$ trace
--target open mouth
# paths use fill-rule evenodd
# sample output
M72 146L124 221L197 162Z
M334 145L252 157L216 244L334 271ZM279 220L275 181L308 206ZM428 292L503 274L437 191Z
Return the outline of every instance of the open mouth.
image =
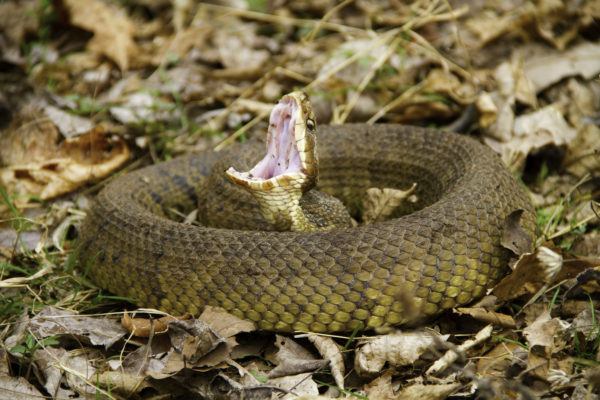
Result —
M269 129L267 140L267 152L263 159L256 164L249 172L239 172L232 168L228 169L226 173L235 182L247 187L264 183L270 180L278 180L281 185L281 178L285 175L296 179L298 174L304 174L304 167L306 155L299 152L299 145L305 138L305 130L296 129L297 124L301 124L302 111L296 100L290 96L285 96L273 109L270 115Z

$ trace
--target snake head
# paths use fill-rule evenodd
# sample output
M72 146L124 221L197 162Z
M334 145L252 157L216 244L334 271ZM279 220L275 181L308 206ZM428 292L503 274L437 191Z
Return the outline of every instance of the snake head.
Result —
M267 152L264 158L255 165L249 172L239 172L230 167L226 172L227 176L235 183L251 191L270 191L276 188L291 186L305 192L316 185L318 172L318 164L316 144L316 124L314 115L308 95L300 90L284 96L271 111L267 139Z

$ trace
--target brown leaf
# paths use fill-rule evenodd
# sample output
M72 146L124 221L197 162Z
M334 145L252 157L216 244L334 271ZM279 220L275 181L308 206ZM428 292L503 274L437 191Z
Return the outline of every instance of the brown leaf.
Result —
M546 310L530 325L523 330L523 335L526 337L531 350L532 349L537 346L541 347L548 356L562 350L565 346L565 337L569 334L568 330L571 325L565 321L555 318L551 319L550 313Z
M493 289L493 293L499 300L504 301L512 299L528 294L535 294L543 285L551 282L562 266L562 257L558 254L553 252L546 247L540 246L534 253L524 254L520 257L516 264L513 272L501 280Z
M388 369L379 376L369 383L365 385L365 393L368 398L372 399L391 400L398 399L398 396L394 392L392 385L392 372Z
M461 307L454 310L460 315L469 315L475 319L482 322L491 324L495 326L499 326L509 328L516 328L516 324L512 316L506 314L494 312L495 311L488 310L482 307Z
M342 351L342 347L335 342L332 338L309 333L308 338L323 357L325 359L330 361L329 367L336 383L339 388L344 389L344 361Z
M83 2L76 0L64 0L64 5L70 15L70 22L75 26L93 32L94 36L87 46L94 52L104 55L114 61L123 72L128 69L131 57L137 54L138 49L133 39L136 28L134 24L125 13L118 11L101 1L97 0L90 0Z
M174 348L180 353L187 362L196 363L199 359L213 350L222 343L224 343L224 339L220 336L207 324L198 320L186 320L182 321L176 320L169 323L169 337Z
M507 370L514 365L520 369L524 369L526 360L528 353L524 348L512 342L500 341L494 348L485 354L485 357L480 358L477 362L477 374L481 376L492 377L497 377L502 379L506 378Z
M517 210L512 212L507 216L505 217L501 245L512 251L515 255L519 256L524 253L531 251L533 245L531 236L526 233L520 224L520 220L524 210Z
M268 375L269 378L275 378L288 375L294 375L299 373L317 370L326 366L329 364L329 360L321 360L317 359L306 349L291 339L280 335L276 335L275 346L279 349L275 356L277 367L270 371Z
M37 196L43 199L49 199L74 190L92 179L97 179L105 176L123 164L130 156L129 149L123 140L110 138L102 127L98 127L84 135L76 138L64 141L55 155L45 153L38 162L28 162L24 164L13 165L0 169L0 181L8 190L12 194L25 194Z
M168 315L157 319L141 318L131 318L129 314L125 312L121 321L121 326L127 329L134 335L140 337L150 337L151 333L157 334L166 333L168 329L168 323L177 320L186 320L191 318L192 314L187 314L178 318Z
M256 329L253 323L249 321L241 319L219 308L210 306L206 306L198 319L206 323L219 335L225 338L231 337L243 332L251 332Z

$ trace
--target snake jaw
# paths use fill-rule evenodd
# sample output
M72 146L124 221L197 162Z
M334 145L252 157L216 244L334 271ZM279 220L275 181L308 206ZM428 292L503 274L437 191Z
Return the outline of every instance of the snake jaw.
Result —
M318 173L316 148L314 115L307 95L303 92L292 92L281 99L271 112L267 140L267 155L248 172L240 172L231 167L226 172L227 176L235 183L252 191L260 191L267 192L277 188L290 186L303 192L313 187L316 183Z

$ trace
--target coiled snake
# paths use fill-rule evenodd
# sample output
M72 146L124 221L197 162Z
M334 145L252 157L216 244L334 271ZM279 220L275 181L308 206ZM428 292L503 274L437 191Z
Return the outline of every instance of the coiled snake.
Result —
M358 324L367 329L417 323L442 311L466 303L480 296L506 272L510 252L500 245L506 215L522 209L521 226L533 239L536 214L523 188L494 152L469 137L411 126L350 124L318 127L319 189L340 198L354 214L358 213L365 190L372 187L407 187L417 181L415 212L375 224L317 232L278 232L251 228L265 223L252 196L229 183L219 162L220 153L208 152L150 166L117 179L100 192L80 231L80 262L99 286L113 293L137 299L140 305L175 313L200 313L204 305L219 306L237 316L254 321L260 330L332 332L353 330ZM198 204L216 204L216 209L203 214L229 216L222 228L188 225L166 218L172 208L186 213ZM226 152L228 159L243 169L259 160L265 144L248 140ZM237 193L232 200L244 206L231 205L227 199L208 200L206 182L217 180L220 193ZM254 208L255 214L246 218L253 223L241 230L227 227L246 213L248 208Z

